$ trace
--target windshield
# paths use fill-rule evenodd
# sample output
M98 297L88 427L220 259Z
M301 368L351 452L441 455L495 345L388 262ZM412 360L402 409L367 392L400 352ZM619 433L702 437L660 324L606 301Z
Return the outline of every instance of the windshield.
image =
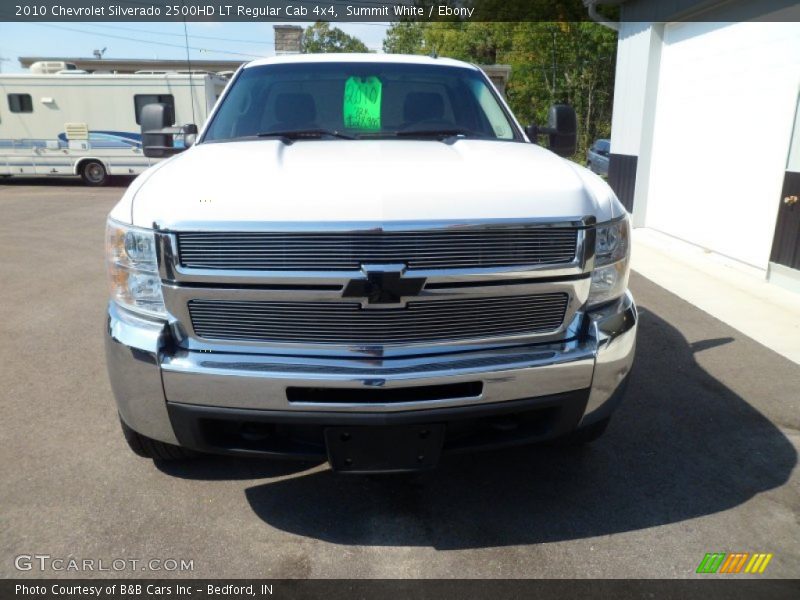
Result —
M249 67L242 71L209 125L203 141L223 141L303 132L308 136L335 135L340 138L423 137L431 135L456 135L501 140L516 140L520 139L495 94L478 71L461 67L384 63L296 63Z

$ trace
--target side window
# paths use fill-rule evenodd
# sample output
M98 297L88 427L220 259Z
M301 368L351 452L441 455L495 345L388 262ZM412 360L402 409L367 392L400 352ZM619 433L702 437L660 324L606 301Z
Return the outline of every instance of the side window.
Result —
M170 94L161 95L153 94L136 94L134 97L135 120L137 124L141 124L141 113L144 106L154 103L163 103L171 106L173 110L173 114L175 114L174 107L174 97Z
M12 113L29 113L33 112L33 106L31 94L7 94L9 109Z
M510 140L514 138L514 133L512 127L498 102L496 101L488 87L481 80L475 80L470 82L474 96L480 105L486 117L491 125L494 135L500 139Z

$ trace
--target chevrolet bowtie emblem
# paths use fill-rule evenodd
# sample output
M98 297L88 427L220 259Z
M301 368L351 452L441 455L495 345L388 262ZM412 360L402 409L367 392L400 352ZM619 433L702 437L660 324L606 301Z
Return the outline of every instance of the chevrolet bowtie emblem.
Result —
M403 297L418 296L424 287L426 279L418 277L404 277L405 265L397 267L393 265L384 266L367 266L361 267L367 277L349 281L343 292L343 298L361 298L363 307L378 307L388 305L404 305Z

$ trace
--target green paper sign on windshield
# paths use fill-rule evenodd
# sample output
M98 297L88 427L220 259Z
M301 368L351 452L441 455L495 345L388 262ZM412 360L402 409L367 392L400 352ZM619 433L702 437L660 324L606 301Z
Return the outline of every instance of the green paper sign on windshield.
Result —
M364 77L352 76L347 79L344 92L343 116L345 128L369 130L379 130L381 126L381 114L382 84L379 78L374 76Z

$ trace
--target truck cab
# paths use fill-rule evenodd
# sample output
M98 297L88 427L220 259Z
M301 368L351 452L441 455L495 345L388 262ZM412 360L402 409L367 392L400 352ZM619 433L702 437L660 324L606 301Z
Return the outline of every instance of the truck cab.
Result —
M568 106L553 106L547 126L522 128L488 78L474 65L442 58L340 54L279 57L251 62L237 72L200 132L175 148L162 105L146 106L142 126L143 151L151 156L172 156L138 176L109 215L106 240L110 288L106 333L107 365L125 436L135 453L159 460L208 453L329 461L335 471L361 473L408 471L435 468L442 454L549 441L587 442L601 434L623 395L634 354L638 312L628 288L630 230L628 214L603 179L564 157L575 153L575 115Z

